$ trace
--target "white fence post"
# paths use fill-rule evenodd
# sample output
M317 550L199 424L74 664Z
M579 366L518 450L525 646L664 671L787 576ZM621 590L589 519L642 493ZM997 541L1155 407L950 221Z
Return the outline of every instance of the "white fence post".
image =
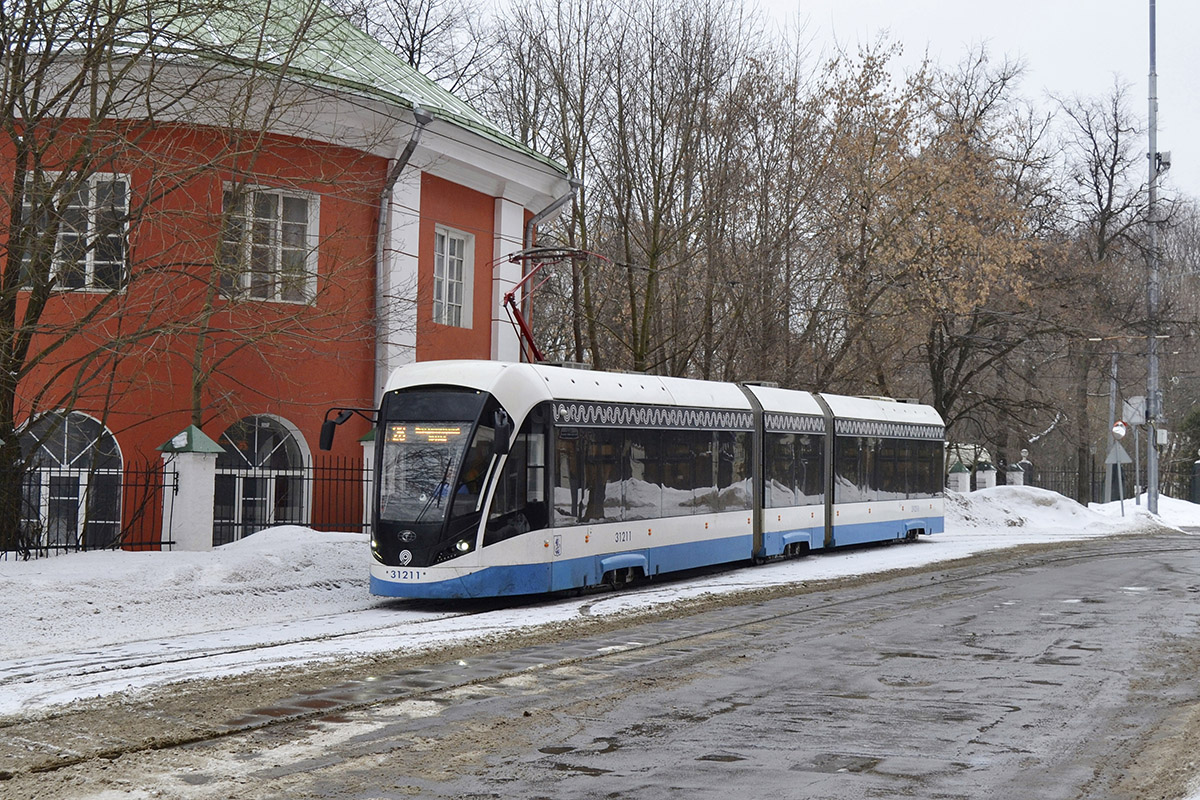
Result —
M163 538L173 542L173 549L192 551L212 550L213 544L215 482L217 457L224 450L194 424L185 429L159 448L164 462L164 478L174 473L176 481L166 480L163 507Z
M368 532L374 535L374 531L370 527L372 523L372 509L374 490L373 486L374 474L375 429L372 428L370 432L360 440L363 453L363 461L362 465L363 473L363 531Z
M970 491L971 474L969 469L960 462L956 462L949 472L947 489L959 493L966 493Z
M976 483L976 490L986 489L995 487L997 474L996 468L989 462L984 461L977 464L975 473Z
M1024 485L1025 471L1019 464L1014 463L1010 463L1007 468L1006 473L1006 484L1013 486L1020 486Z

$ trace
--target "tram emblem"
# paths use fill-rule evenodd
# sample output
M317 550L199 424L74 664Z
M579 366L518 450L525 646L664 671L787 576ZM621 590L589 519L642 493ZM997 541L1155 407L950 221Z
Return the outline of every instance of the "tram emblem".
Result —
M398 559L401 566L406 566L412 562L412 553L406 549L399 552Z

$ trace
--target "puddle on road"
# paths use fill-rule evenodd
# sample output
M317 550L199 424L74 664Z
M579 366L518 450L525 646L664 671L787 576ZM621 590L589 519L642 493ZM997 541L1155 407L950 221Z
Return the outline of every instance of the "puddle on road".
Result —
M554 770L582 774L594 777L598 777L610 773L612 770L608 770L560 762L554 765Z
M832 774L837 773L861 773L873 771L881 762L881 758L832 753L825 753L813 757L809 762L795 765L792 769L796 771L806 771Z

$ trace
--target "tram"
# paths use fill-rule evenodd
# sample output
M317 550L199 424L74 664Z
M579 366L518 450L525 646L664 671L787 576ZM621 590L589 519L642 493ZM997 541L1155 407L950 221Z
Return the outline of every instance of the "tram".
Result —
M943 421L932 407L911 403L787 390L765 385L726 383L535 364L482 361L435 361L402 366L390 378L377 415L370 592L378 596L420 598L474 598L548 593L623 582L709 565L766 560L821 549L908 539L943 532ZM322 446L328 446L336 423L350 416L345 411L322 430Z

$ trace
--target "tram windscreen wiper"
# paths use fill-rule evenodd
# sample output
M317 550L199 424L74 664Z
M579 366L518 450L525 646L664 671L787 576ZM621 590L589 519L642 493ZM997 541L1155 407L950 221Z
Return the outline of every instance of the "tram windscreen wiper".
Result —
M445 468L441 479L417 516L415 522L420 522L435 500L437 501L437 507L441 508L441 500L444 494L448 494L448 476L453 462L453 458L447 458Z

